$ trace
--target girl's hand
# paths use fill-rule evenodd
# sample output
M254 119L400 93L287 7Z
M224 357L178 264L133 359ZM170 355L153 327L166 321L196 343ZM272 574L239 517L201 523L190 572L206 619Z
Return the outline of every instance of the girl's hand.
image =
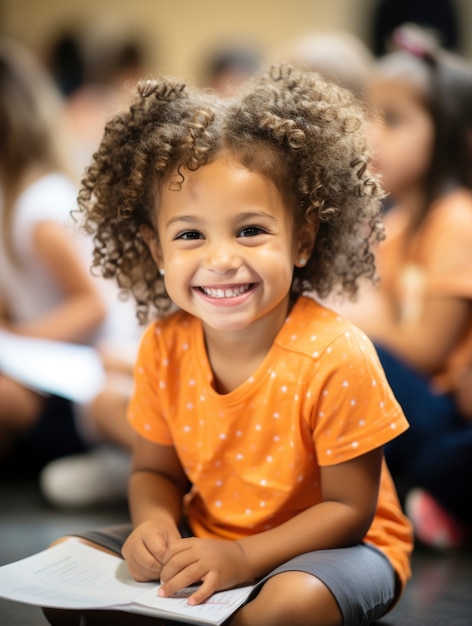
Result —
M163 526L154 520L148 520L137 526L129 536L125 542L122 549L122 554L126 561L130 575L136 580L140 582L160 579L166 551L168 550L172 543L180 539L180 535L177 529L164 529Z
M161 579L162 585L159 590L159 596L167 597L190 585L201 582L202 583L198 588L188 599L188 603L192 605L198 604L204 601L216 591L229 588L248 581L249 577L248 573L249 569L243 549L236 541L219 540L195 538L185 538L172 543L163 556L163 565L161 573Z

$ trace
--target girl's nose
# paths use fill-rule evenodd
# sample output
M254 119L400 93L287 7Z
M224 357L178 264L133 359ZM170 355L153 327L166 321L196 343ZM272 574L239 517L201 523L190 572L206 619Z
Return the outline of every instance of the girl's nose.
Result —
M241 258L236 252L231 244L227 242L222 241L220 242L216 242L207 248L205 258L203 264L204 268L219 274L223 274L236 269L241 265Z

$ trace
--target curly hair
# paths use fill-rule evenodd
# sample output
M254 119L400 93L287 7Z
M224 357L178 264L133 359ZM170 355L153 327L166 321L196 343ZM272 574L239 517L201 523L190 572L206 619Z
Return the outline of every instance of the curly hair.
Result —
M166 314L171 304L161 276L141 235L143 225L154 229L160 190L165 183L178 190L185 168L194 171L224 152L231 154L247 168L267 176L275 183L298 225L308 220L318 226L314 251L303 268L295 268L290 292L294 299L306 290L325 298L336 287L354 298L361 277L376 278L372 246L384 237L381 216L382 187L368 169L369 152L364 130L364 112L354 96L347 90L325 81L318 74L296 71L293 67L276 65L249 82L246 89L230 100L218 98L214 93L187 86L175 78L142 81L137 86L137 94L129 109L113 117L106 126L102 141L84 175L79 195L79 211L84 215L83 228L94 236L94 267L105 277L114 277L122 291L132 294L136 300L138 318L145 323L152 308L156 314Z

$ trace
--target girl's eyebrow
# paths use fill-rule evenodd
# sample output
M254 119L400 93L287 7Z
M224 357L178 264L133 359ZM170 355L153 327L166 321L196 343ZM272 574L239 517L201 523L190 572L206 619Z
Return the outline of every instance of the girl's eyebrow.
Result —
M259 212L256 211L252 212L246 212L235 215L235 221L242 221L262 219L268 220L272 222L276 221L275 217L263 211ZM167 222L165 226L168 227L175 223L179 222L192 223L197 223L202 221L199 216L185 215L178 215L170 218Z
M179 215L173 217L169 219L165 225L167 227L171 226L174 223L182 221L187 223L200 221L200 218L196 217L197 216L185 215Z

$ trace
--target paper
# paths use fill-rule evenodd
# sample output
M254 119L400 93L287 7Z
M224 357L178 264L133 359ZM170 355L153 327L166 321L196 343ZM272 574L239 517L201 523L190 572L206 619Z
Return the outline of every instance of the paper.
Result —
M0 330L0 369L4 374L37 391L55 394L76 402L90 402L97 394L104 384L105 376L99 355L92 347L76 344L24 337Z
M213 594L206 602L196 606L189 606L187 601L191 588L184 590L172 598L161 598L157 595L158 583L138 583L129 576L125 562L120 558L90 547L72 538L25 559L0 567L0 597L23 603L53 608L84 609L109 609L146 614L196 624L221 625L249 596L252 585Z

